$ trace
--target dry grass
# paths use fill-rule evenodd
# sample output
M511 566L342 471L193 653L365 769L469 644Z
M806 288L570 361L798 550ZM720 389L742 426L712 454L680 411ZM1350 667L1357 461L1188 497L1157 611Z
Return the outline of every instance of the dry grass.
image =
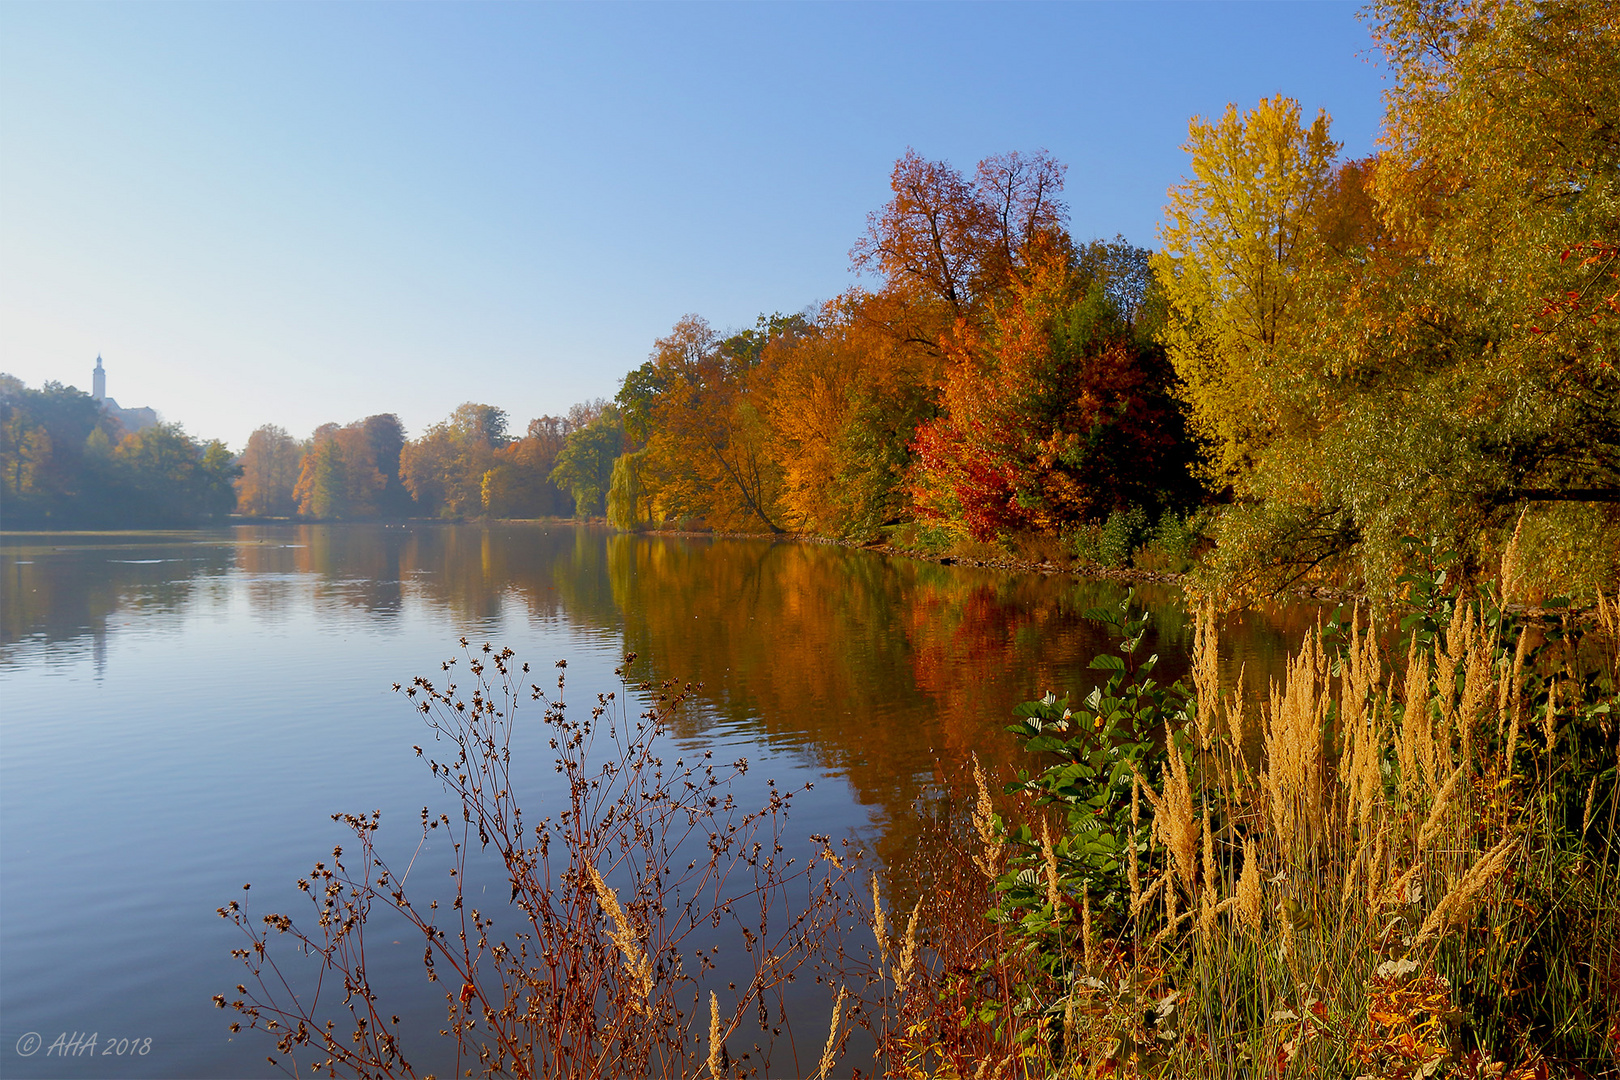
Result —
M1062 1034L1040 1033L1052 1073L1071 1077L1542 1076L1562 1051L1567 1075L1620 1076L1620 853L1615 844L1615 772L1581 778L1573 797L1561 769L1561 739L1605 739L1610 766L1620 762L1615 725L1569 655L1533 676L1528 636L1503 645L1499 620L1461 603L1428 647L1415 646L1392 666L1363 619L1331 650L1319 632L1309 634L1259 709L1263 735L1258 764L1243 755L1244 706L1215 684L1213 624L1203 615L1192 664L1198 699L1165 739L1171 748L1157 782L1132 788L1133 822L1150 813L1153 844L1139 872L1134 847L1128 864L1131 916L1105 940L1072 943ZM1057 894L1052 838L1041 831L1038 849L1009 854L1009 876L1034 867ZM1548 927L1574 911L1583 930L1555 942ZM1540 719L1530 747L1523 743L1527 711Z

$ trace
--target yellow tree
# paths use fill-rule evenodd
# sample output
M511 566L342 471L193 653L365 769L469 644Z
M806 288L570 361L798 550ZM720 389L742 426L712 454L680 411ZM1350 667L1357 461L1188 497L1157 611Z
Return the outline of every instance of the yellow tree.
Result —
M531 421L524 436L495 451L496 464L484 474L481 485L484 510L492 517L559 517L573 514L572 497L550 482L549 476L573 428L568 418L547 415Z
M1217 122L1194 117L1189 126L1190 176L1170 190L1161 237L1164 246L1152 262L1167 295L1169 311L1162 338L1184 387L1193 430L1206 442L1210 479L1220 486L1231 483L1244 493L1255 455L1291 421L1289 404L1281 393L1293 373L1289 366L1307 320L1300 280L1318 253L1317 231L1312 226L1320 198L1329 185L1336 149L1325 112L1305 127L1298 102L1279 95L1242 114L1232 105Z
M767 383L763 394L765 415L774 439L773 453L783 470L782 504L786 521L798 528L825 535L840 534L845 524L832 497L840 473L839 444L867 369L860 354L850 347L848 330L825 312L816 330L766 350L765 364Z
M508 443L506 412L490 405L468 402L459 406L448 419L432 426L420 437L404 445L400 458L400 471L404 483L422 512L448 518L475 517L484 513L484 479L497 464L496 453Z

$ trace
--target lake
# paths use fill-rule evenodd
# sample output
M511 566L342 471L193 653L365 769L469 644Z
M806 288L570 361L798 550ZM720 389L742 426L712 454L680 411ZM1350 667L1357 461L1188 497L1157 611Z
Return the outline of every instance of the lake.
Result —
M794 829L855 838L892 864L917 841L912 807L975 752L998 772L1011 772L1019 755L1002 728L1016 702L1094 685L1086 662L1109 641L1082 613L1125 595L1118 582L941 565L809 542L622 535L581 525L287 525L176 533L10 534L0 539L0 1071L7 1077L235 1077L280 1075L264 1060L272 1045L260 1032L232 1036L211 998L241 982L240 932L214 914L250 881L259 910L302 911L292 882L347 835L330 814L382 810L382 843L413 844L422 806L451 807L413 748L425 735L421 718L393 688L458 653L457 638L508 646L540 671L565 658L572 702L620 688L613 669L632 650L638 677L702 685L670 737L678 744L750 757L753 776L816 786L796 804ZM1263 686L1318 611L1298 605L1229 620L1222 645L1226 678ZM1192 632L1173 586L1137 589L1156 617L1148 648L1163 654L1166 682L1184 672ZM436 1031L443 999L420 978L420 938L375 965ZM81 1053L65 1057L51 1046L78 1033Z

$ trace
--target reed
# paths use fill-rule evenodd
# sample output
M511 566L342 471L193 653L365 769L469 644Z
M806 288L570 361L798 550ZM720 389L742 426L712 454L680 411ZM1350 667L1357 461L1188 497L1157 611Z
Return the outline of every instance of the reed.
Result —
M1025 1028L1061 1075L1238 1078L1323 1075L1367 1078L1620 1076L1620 844L1616 843L1620 656L1612 604L1601 602L1596 623L1527 623L1505 613L1490 592L1432 610L1398 650L1361 614L1344 627L1310 632L1259 706L1259 761L1243 752L1244 706L1217 679L1213 620L1200 613L1191 689L1170 697L1158 714L1166 724L1160 756L1137 764L1129 786L1075 789L1031 780L1048 804L1117 805L1134 836L1120 847L1127 901L1104 933L1063 936L1038 930L1032 916L1069 900L1087 911L1115 885L1073 868L1052 872L1063 839L1008 827L1000 913L1059 974L1060 999L1035 1013L1063 1015L1063 1023ZM1035 749L1073 760L1095 751L1025 737ZM1153 843L1140 852L1133 833L1144 818ZM1039 896L1017 883L1032 870L1040 876ZM1107 978L1089 979L1106 957Z

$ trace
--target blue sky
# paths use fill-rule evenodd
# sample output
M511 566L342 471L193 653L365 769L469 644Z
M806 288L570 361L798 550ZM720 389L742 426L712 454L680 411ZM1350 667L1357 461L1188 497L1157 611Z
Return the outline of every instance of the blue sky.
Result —
M1353 3L929 4L32 4L0 3L0 368L35 386L50 378L87 389L95 355L106 357L110 395L240 448L255 426L276 422L301 437L320 423L395 411L414 435L467 399L505 407L515 428L588 397L607 396L683 313L698 312L719 328L751 325L759 312L802 310L849 287L848 252L907 146L970 172L986 154L1045 147L1067 165L1072 232L1153 245L1166 190L1184 173L1187 119L1281 92L1329 112L1346 155L1369 153L1377 136L1384 82Z

